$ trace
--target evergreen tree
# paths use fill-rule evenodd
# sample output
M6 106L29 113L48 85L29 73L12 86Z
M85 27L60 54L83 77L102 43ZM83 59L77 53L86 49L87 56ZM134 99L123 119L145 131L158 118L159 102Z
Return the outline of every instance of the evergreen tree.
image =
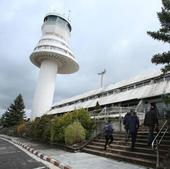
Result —
M159 20L161 24L161 28L157 31L154 32L150 31L147 32L148 34L149 35L154 39L165 42L166 43L170 43L170 0L162 0L163 8L162 6L162 11L157 13L158 17ZM161 69L165 74L168 71L170 71L170 51L166 51L168 52L159 53L154 55L151 60L153 64L162 64L165 66Z
M97 114L101 112L102 110L100 105L98 101L97 102L95 108L95 113L97 113Z
M19 94L14 101L14 103L13 103L8 107L6 111L2 116L1 120L3 125L7 127L17 125L23 122L23 120L25 113L25 109L24 111L25 107L24 102L21 94Z
M5 127L11 126L10 123L11 125L10 116L10 112L7 111L2 115L1 120L1 125L3 125Z

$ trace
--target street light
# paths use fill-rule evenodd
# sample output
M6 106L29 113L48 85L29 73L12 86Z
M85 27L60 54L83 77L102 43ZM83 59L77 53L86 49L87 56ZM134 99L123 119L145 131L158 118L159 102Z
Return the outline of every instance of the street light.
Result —
M103 71L98 73L98 75L102 76L101 77L101 88L103 85L103 77L106 72L105 68Z

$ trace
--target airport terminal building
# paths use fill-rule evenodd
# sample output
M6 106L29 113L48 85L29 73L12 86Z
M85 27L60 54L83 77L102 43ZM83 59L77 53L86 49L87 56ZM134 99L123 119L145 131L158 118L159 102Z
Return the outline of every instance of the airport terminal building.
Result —
M97 104L100 105L101 109L105 108L106 109L120 107L134 107L137 111L144 112L146 107L146 103L156 103L157 108L158 108L161 115L163 115L163 110L164 104L162 104L162 96L166 94L170 94L170 72L164 75L163 76L161 72L157 72L155 73L144 75L139 75L130 79L121 81L117 83L108 85L108 86L87 92L81 94L61 101L57 103L52 106L51 110L48 111L47 114L56 115L62 114L76 110L81 108L85 108L89 110L90 111L94 111L96 107Z

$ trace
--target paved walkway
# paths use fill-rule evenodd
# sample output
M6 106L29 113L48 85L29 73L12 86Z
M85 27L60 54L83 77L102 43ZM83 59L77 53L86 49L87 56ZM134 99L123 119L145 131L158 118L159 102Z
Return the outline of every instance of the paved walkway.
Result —
M98 169L140 169L146 169L146 167L130 164L125 162L117 161L110 159L86 153L81 152L73 153L64 151L50 146L26 140L27 139L17 139L24 144L28 145L28 146L37 150L42 153L52 157L52 158L57 160L65 164L70 166L74 169L91 169L89 168Z

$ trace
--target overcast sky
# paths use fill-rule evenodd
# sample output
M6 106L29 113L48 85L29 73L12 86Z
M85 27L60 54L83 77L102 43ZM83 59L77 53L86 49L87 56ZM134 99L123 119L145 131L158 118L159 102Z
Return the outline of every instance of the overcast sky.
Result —
M80 70L74 74L66 75L57 75L56 80L56 88L55 92L54 103L63 99L77 95L87 91L96 89L100 87L100 77L96 74L105 68L106 72L104 79L104 85L118 82L127 79L136 75L159 70L159 67L152 64L150 60L152 55L161 51L165 51L170 47L161 42L155 41L145 33L149 30L158 30L160 26L156 13L161 10L161 0L85 0L8 0L1 0L0 11L1 20L0 21L0 108L2 114L6 108L10 105L19 93L22 94L27 109L31 108L33 98L39 71L39 69L31 63L29 58L32 51L41 36L41 27L45 14L50 11L55 10L62 14L68 15L68 11L71 10L70 18L73 30L71 34L70 45L80 66Z

